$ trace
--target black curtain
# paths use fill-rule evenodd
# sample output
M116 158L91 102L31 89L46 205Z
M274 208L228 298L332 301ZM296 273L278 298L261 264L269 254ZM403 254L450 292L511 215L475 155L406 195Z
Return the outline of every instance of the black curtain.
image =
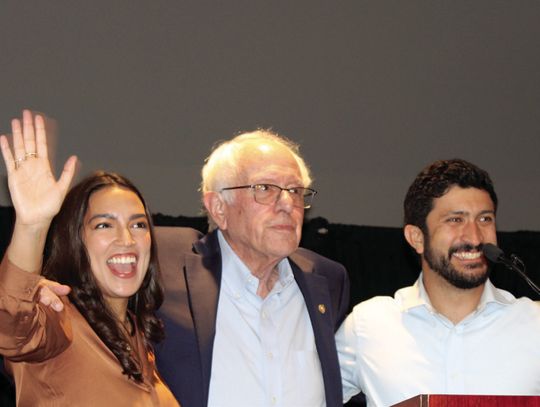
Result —
M347 268L351 283L351 296L350 309L359 302L378 295L393 295L397 289L413 284L417 278L420 270L420 265L416 255L409 247L404 238L401 228L374 227L338 224L332 224L322 217L305 221L301 246L312 250L341 263ZM498 232L498 245L507 253L517 254L527 266L527 273L537 284L540 280L540 232L521 231L517 232ZM498 265L493 269L491 280L497 287L507 290L517 297L527 296L535 300L540 299L520 277ZM185 226L195 228L206 234L208 226L205 217L169 216L155 213L153 219L155 226ZM10 239L14 218L13 207L0 207L0 256L4 253ZM2 376L0 371L0 394L14 404L14 394L9 380ZM1 406L10 406L8 402L0 399Z

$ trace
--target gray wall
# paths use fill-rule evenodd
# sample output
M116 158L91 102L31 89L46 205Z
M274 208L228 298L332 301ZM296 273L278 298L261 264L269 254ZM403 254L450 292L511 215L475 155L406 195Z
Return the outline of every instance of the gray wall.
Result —
M464 157L491 172L500 196L499 229L504 230L540 230L540 164L540 1L324 1L320 0L274 1L5 1L0 4L0 131L9 132L9 121L25 107L44 112L58 122L57 168L73 152L81 158L84 173L99 168L123 172L135 181L147 196L153 211L173 215L197 215L199 207L198 187L200 166L215 141L255 127L270 127L300 143L314 173L319 194L311 216L323 216L333 222L383 226L401 225L401 203L408 184L424 165L437 158Z

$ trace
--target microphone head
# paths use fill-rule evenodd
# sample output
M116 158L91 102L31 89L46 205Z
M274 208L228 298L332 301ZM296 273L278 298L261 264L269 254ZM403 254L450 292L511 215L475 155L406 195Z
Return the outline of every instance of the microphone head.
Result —
M482 246L482 250L485 257L492 262L496 263L500 261L500 259L504 256L504 252L498 247L490 243L487 243Z

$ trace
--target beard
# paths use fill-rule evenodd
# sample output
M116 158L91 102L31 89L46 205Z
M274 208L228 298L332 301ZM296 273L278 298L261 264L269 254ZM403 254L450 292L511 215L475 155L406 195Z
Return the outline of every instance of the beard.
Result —
M424 258L431 269L445 279L449 283L455 287L462 289L471 289L480 286L486 282L490 273L490 268L489 263L484 273L478 274L472 273L470 274L459 271L452 265L450 260L453 254L459 251L470 251L475 249L481 251L482 245L474 246L470 244L461 244L450 247L447 256L438 254L431 248L429 236L426 236L424 254ZM484 266L483 262L479 258L478 262L472 263L466 266L467 270L472 270L480 268Z

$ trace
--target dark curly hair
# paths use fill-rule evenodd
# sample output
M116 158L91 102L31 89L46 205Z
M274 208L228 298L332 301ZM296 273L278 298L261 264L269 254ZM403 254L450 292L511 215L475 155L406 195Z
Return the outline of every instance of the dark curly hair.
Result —
M47 278L72 287L69 298L100 338L113 353L121 364L124 374L138 382L142 382L142 366L123 329L118 325L117 320L105 301L91 270L88 254L82 237L84 220L91 195L98 190L111 187L118 187L134 192L142 202L150 227L151 244L148 270L139 290L128 301L128 318L143 334L148 352L152 350L151 342L158 342L164 338L163 324L155 313L163 301L163 293L159 280L159 267L151 218L148 208L139 190L126 178L115 173L98 171L85 178L69 191L58 214L54 219L49 233L46 254L47 259L44 266L43 275Z
M475 188L486 191L489 195L494 205L496 212L498 201L497 196L495 192L493 184L487 172L467 161L461 159L438 160L425 168L419 173L409 188L404 201L404 223L414 225L418 227L425 233L427 232L426 227L426 218L433 208L433 200L442 196L453 186L458 186L462 188Z

